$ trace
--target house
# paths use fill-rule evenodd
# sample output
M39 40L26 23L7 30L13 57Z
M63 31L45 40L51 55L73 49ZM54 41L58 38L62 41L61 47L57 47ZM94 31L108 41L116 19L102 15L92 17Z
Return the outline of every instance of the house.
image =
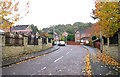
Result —
M23 33L28 34L32 32L32 29L30 25L15 25L17 26L13 26L11 29L11 32Z
M61 35L67 37L69 35L67 34L69 33L65 32Z
M58 41L59 40L59 36L58 33L54 32L54 33L53 37L54 41Z
M81 31L80 34L81 32L81 38L88 37L90 37L90 33L89 33L85 31Z
M76 31L75 34L75 42L80 42L80 40L81 36L79 31Z
M90 34L84 31L78 31L80 30L76 31L75 36L75 42L81 42L82 37L83 38L87 38L87 40L90 36Z

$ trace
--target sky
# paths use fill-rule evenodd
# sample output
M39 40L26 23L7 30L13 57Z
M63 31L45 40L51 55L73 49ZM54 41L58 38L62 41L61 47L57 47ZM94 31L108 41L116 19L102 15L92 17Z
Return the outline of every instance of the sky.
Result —
M90 17L90 16L92 12L92 9L95 9L95 3L94 1L96 0L29 0L30 4L29 11L28 15L26 16L16 23L17 24L25 25L29 24L33 24L39 28L37 29L40 29L48 27L51 25L66 24L72 24L76 22L83 22L85 23L90 22L94 23L97 22ZM22 0L24 4L24 2L26 0Z

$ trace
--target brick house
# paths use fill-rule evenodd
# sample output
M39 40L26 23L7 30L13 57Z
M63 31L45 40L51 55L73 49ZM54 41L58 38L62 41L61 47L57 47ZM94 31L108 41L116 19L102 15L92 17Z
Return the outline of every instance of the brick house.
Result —
M87 40L90 36L90 34L84 31L76 31L75 34L75 42L80 42L81 40L82 39L87 38Z
M75 42L80 42L80 40L81 36L79 31L76 31L75 34Z
M11 32L23 33L28 34L32 32L32 29L30 25L15 25L17 26L13 26L11 29Z

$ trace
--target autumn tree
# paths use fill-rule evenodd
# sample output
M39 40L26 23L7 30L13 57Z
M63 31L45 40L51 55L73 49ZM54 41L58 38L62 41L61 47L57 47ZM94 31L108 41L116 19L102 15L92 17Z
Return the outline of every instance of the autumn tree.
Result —
M97 23L93 24L90 28L87 29L86 33L90 33L92 37L93 35L94 37L94 35L98 37L100 36L100 25Z
M9 28L16 22L25 16L26 16L29 11L28 7L29 9L29 1L27 0L25 0L25 3L22 2L18 0L0 0L0 28Z
M118 2L96 2L96 6L95 4L96 8L97 9L93 10L94 17L93 15L94 20L95 19L98 18L99 19L98 23L101 27L102 32L105 37L109 37L113 36L115 32L117 32L120 27L119 23L120 25L120 11L119 7L120 7Z

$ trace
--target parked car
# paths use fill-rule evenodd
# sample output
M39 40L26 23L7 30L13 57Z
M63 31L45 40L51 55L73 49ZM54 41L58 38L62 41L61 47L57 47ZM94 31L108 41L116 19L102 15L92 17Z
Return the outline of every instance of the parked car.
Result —
M85 45L89 45L89 37L84 37L80 39L80 44Z
M61 46L65 46L65 42L63 41L59 41L59 44L57 45Z
M87 45L89 44L89 40L81 40L80 44L84 45L82 44Z
M53 41L53 45L58 45L59 43L59 41Z

